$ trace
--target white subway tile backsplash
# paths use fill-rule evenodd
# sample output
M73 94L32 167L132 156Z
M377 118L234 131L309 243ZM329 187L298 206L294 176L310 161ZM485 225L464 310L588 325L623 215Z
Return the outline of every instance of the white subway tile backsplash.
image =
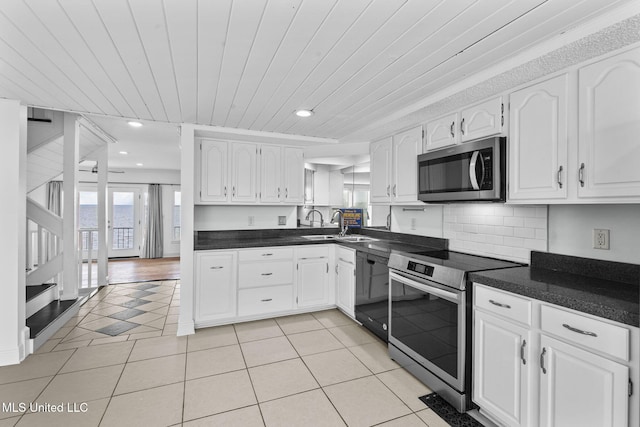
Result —
M520 227L515 227L514 230L514 237L533 238L535 238L535 230L537 229Z
M443 211L444 238L449 239L449 249L470 253L512 260L526 263L530 262L530 250L547 250L547 222L548 210L546 206L508 206L497 204L470 204L468 205L447 205Z
M547 218L525 218L525 227L534 228L546 229L547 227Z
M504 218L504 224L505 226L514 227L524 227L525 219L526 218L520 217L515 216L513 217L508 217Z

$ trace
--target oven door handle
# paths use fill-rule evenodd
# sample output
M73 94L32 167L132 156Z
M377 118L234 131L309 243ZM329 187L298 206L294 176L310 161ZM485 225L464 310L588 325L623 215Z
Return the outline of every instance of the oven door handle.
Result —
M460 294L453 292L447 291L443 289L418 282L412 279L394 272L389 271L390 280L394 279L399 282L405 285L412 287L421 291L427 293L434 295L454 303L459 303L461 299Z
M473 190L479 190L480 188L479 184L478 183L476 172L476 166L478 158L478 157L480 153L479 151L474 151L471 158L469 165L469 176Z

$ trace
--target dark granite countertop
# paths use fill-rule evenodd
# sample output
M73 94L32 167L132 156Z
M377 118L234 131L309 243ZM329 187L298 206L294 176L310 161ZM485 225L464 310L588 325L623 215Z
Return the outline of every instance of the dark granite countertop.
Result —
M362 235L371 237L377 240L362 242L352 242L336 240L311 240L301 237L307 235L336 235L339 230L330 228L297 228L292 229L241 230L221 231L195 231L195 238L194 250L233 249L274 246L310 245L319 244L338 244L375 255L388 258L390 250L397 250L411 252L423 251L427 248L447 249L449 242L445 239L419 236L372 229L358 229L350 230L349 235Z
M533 251L531 266L499 270L471 273L469 277L472 281L521 295L637 327L640 325L639 305L640 291L640 265L611 262L537 252Z

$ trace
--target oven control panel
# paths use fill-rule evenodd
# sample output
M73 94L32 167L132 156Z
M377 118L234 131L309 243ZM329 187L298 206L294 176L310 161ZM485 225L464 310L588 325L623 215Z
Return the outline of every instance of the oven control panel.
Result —
M407 267L408 270L411 271L430 277L432 276L434 271L434 267L423 264L417 263L413 261L409 261Z

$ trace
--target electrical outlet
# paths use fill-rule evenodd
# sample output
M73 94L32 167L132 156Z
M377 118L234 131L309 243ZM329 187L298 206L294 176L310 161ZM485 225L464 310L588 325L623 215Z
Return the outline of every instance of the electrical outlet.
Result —
M253 216L249 216L248 219L248 225L251 226L255 225L255 217Z
M286 225L287 221L287 217L285 216L278 216L278 225Z
M598 249L610 250L610 230L606 229L593 229L593 248Z
M415 230L416 228L416 218L411 218L411 230Z

